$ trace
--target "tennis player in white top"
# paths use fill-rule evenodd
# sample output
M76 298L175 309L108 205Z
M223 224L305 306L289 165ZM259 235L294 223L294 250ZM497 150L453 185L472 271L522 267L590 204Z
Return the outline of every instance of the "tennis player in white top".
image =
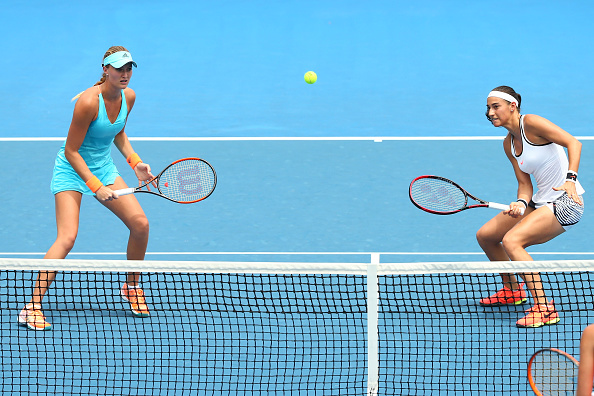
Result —
M478 243L491 261L533 261L526 248L530 246L545 243L566 231L580 220L584 209L582 195L584 191L577 178L582 145L575 137L543 117L532 114L520 115L521 96L508 86L499 86L488 94L486 116L493 126L506 128L507 134L503 142L504 150L513 167L518 184L517 201L510 203L510 210L501 212L481 227L477 233ZM524 282L520 284L515 274L502 273L503 288L489 297L479 300L482 306L493 306L525 303L528 297L523 285L529 291L534 301L533 307L526 311L526 316L517 321L517 327L538 327L559 322L560 318L552 301L547 300L539 273L519 273ZM531 176L536 184L534 189Z

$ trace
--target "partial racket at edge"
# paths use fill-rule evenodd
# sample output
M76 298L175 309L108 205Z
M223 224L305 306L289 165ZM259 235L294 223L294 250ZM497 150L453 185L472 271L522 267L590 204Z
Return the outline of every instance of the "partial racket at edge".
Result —
M577 387L577 382L579 363L573 356L561 350L554 348L544 348L533 354L528 363L528 380L532 389L537 396L564 395L574 395Z

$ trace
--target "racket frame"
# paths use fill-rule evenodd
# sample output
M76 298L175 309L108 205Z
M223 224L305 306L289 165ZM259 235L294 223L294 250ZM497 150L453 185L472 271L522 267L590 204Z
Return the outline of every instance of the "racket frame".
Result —
M148 193L162 197L176 203L187 204L199 202L209 197L215 190L217 183L217 175L213 166L207 161L203 159L195 157L189 157L176 160L163 169L159 174L149 181L138 187L131 187L114 191L118 196L122 196L137 193ZM169 168L182 161L186 161L187 160L195 160L203 162L212 169L214 179L212 188L207 195L199 199L190 201L179 201L171 198L163 194L159 187L159 179ZM142 189L156 181L157 183L157 190L160 192L149 191L147 187L146 191Z
M412 180L409 187L409 198L414 205L418 208L429 213L440 215L448 215L458 213L468 209L484 207L504 211L510 209L509 205L500 204L498 203L485 201L471 194L458 184L451 180L440 176L430 175L423 175ZM465 201L465 205L461 208L449 211L437 211L423 207L414 200L412 194L412 188L414 183L421 179L432 179L444 181L459 189L464 195ZM478 202L478 204L468 205L468 197Z
M537 386L532 373L533 369L533 365L537 357L544 352L553 352L565 358L570 361L575 365L576 371L576 378L577 376L577 371L579 367L579 361L568 353L559 349L555 348L542 348L534 353L531 357L528 363L527 375L529 383L531 388L537 396L544 396Z

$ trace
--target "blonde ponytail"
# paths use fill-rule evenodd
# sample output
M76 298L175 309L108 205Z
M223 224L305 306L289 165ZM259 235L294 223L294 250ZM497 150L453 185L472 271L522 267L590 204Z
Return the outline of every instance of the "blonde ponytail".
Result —
M108 50L104 55L103 59L104 59L108 56L116 52L123 51L128 51L127 49L122 46L113 46L108 49ZM101 79L92 86L102 85L106 80L106 76L105 73L103 73ZM71 99L71 103L80 98L80 96L86 91L82 91Z

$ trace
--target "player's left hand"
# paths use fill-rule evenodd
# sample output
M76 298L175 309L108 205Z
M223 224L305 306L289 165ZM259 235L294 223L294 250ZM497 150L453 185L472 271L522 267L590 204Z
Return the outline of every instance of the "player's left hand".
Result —
M141 162L136 165L134 170L137 177L139 181L139 186L141 186L145 183L149 181L154 179L155 177L151 172L150 164L145 163ZM156 188L156 182L153 181L152 185ZM150 185L147 185L147 188L150 192Z
M558 191L565 191L570 198L574 200L574 202L579 203L577 204L583 205L582 199L581 198L578 194L577 192L575 183L570 181L566 181L562 186L557 187L553 187L553 190Z

